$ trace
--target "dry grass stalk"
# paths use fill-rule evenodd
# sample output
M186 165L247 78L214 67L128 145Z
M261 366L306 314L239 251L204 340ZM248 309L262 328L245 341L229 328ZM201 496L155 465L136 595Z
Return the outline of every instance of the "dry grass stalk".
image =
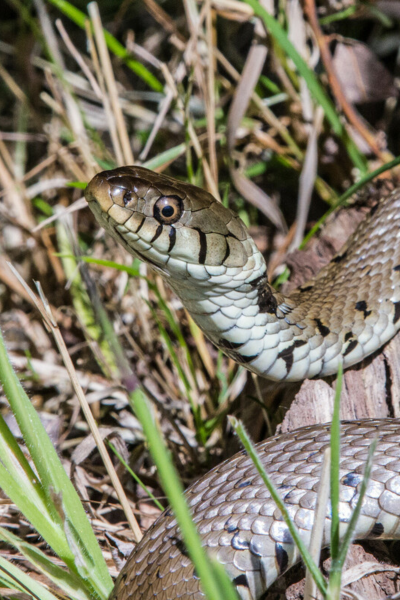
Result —
M75 371L74 365L69 354L63 338L59 329L58 325L53 316L50 304L45 296L39 283L36 284L39 292L39 296L35 295L18 273L15 268L10 265L14 274L27 293L31 298L33 303L39 311L46 326L50 330L53 335L81 407L107 471L113 486L116 492L129 524L135 536L136 541L140 541L142 535L141 530L134 516L121 484L109 456L108 452L101 436L82 388Z

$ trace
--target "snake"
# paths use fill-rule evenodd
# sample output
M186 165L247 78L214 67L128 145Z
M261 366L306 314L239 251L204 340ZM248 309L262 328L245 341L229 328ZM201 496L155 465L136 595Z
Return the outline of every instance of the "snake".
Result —
M358 363L383 346L400 329L400 190L395 190L376 204L334 258L315 277L285 296L269 283L266 262L240 217L203 189L138 166L126 166L96 174L85 189L85 198L99 224L133 256L145 262L165 279L204 334L229 357L257 375L277 381L294 381L327 376ZM202 477L184 493L205 548L222 563L243 600L258 600L277 578L301 559L287 526L249 457L243 450ZM354 420L341 423L340 494L340 532L342 536L358 498L369 446L378 438L374 461L354 538L400 539L400 418ZM199 600L204 598L199 579L184 546L174 514L168 508L147 531L120 573L112 593L112 600ZM310 540L324 451L329 446L330 424L308 426L273 437L255 446L263 464L282 497L306 545ZM329 545L330 526L329 514L325 525L323 545Z

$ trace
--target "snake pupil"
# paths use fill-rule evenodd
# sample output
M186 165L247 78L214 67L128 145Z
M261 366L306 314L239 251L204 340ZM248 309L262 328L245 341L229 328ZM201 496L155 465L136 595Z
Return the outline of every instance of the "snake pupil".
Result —
M131 200L131 196L132 196L130 191L128 191L124 194L123 199L124 205L127 206Z
M165 206L162 210L161 212L164 217L168 218L173 216L174 212L174 208L171 206Z

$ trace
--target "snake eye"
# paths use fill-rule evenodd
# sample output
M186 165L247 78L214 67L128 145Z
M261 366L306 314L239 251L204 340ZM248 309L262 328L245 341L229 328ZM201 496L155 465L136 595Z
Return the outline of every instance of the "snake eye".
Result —
M157 221L163 224L172 224L178 221L182 214L183 210L183 206L182 199L177 196L174 195L170 196L163 196L158 199L154 206L154 216Z

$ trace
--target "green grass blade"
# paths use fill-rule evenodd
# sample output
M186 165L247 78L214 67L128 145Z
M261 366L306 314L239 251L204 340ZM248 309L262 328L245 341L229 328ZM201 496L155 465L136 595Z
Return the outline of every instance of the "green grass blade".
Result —
M163 311L170 327L172 331L176 337L181 347L185 353L187 362L194 382L196 381L196 375L195 370L190 351L180 327L168 305L162 297L157 287L151 282L147 280L149 286L155 294L157 298L160 307Z
M26 559L30 561L32 565L46 576L65 593L71 598L78 600L91 600L91 596L82 586L82 581L74 574L63 569L57 565L37 547L32 544L25 542L4 528L0 526L0 539L16 548Z
M48 507L47 511L56 523L62 521L64 529L71 550L74 554L74 561L66 562L72 571L79 572L85 578L95 594L102 598L107 598L112 588L112 581L99 546L79 497L68 476L41 422L37 413L21 385L9 361L1 332L0 333L0 381L23 436L40 479Z
M108 442L108 445L117 457L121 463L136 482L144 491L160 510L162 511L165 509L162 505L155 497L147 487L130 467L127 463L111 442Z
M154 157L145 162L144 162L142 166L151 170L154 170L167 164L170 163L180 156L184 154L187 148L186 144L182 143L165 151L158 154Z
M70 187L76 189L85 190L87 186L87 182L85 181L72 181L67 183L66 182L66 187Z
M177 370L179 375L180 379L184 385L188 398L189 404L190 402L193 411L194 408L193 401L191 397L191 387L189 382L183 369L177 356L170 338L166 330L158 318L156 313L150 304L148 303L149 308L158 327L160 334L164 341L168 349L171 359Z
M145 397L142 391L138 389L130 395L133 410L142 424L148 443L150 452L157 467L164 491L165 491L179 526L187 550L196 570L196 574L200 577L202 588L208 600L237 600L237 596L232 584L225 578L223 588L221 590L221 578L216 575L211 562L202 546L198 532L191 518L190 512L185 500L183 487L170 458L169 453L159 432L153 420Z
M278 21L270 14L265 9L257 0L245 0L253 9L256 15L260 17L263 21L267 31L275 40L280 47L294 63L299 73L304 79L311 94L316 102L323 108L326 118L330 123L333 130L338 137L342 138L355 165L363 171L366 170L366 164L365 157L360 153L352 140L350 140L344 128L337 110L323 89L314 73L310 68L289 39L286 33Z
M355 4L343 10L339 11L335 13L319 19L319 23L323 26L328 25L336 21L340 21L341 20L346 19L354 14L360 7Z
M116 376L118 373L118 369L115 359L115 354L111 349L107 339L101 326L101 320L96 313L96 303L90 301L89 295L85 288L79 268L79 264L77 258L74 254L72 245L68 231L67 221L63 218L56 221L56 228L57 240L64 271L67 279L70 283L70 291L72 298L74 308L89 344L94 343L100 351L94 353L96 359L105 376Z
M0 487L9 498L17 505L19 509L32 524L38 532L49 544L53 549L68 566L73 566L74 557L69 547L59 519L53 517L50 511L49 505L31 484L19 476L16 470L11 473L0 463Z
M330 443L331 451L331 473L330 477L331 499L331 555L333 560L337 558L339 550L339 537L340 533L339 508L340 486L340 403L343 374L343 365L340 363L337 376L333 415L332 418Z
M343 567L347 554L350 545L354 536L358 519L360 515L363 502L367 488L371 473L373 461L373 457L378 441L375 437L369 449L368 456L364 472L364 476L360 488L359 495L355 509L353 511L339 550L337 558L333 559L331 564L326 600L340 600L341 594L341 584Z
M0 580L2 584L10 589L18 590L32 596L36 600L59 600L59 598L51 593L48 589L12 563L0 556Z
M207 436L201 414L200 406L197 405L193 399L192 392L192 388L175 350L171 339L152 306L148 303L149 308L158 327L160 334L166 345L172 361L178 373L179 379L184 385L188 401L191 408L195 423L196 433L201 443L203 444L207 441ZM178 328L166 304L162 300L162 304L165 308L171 317L170 324L176 330ZM186 356L188 356L189 352L181 334L180 333L180 338L183 342L183 346L186 351ZM149 282L149 287L155 291L156 289L154 285ZM193 367L191 358L188 360L189 368ZM161 300L161 296L159 295L157 290L158 299ZM191 375L195 375L194 368ZM192 380L196 381L195 376L194 376Z
M104 29L104 35L106 43L110 51L116 56L122 59L124 63L154 90L159 92L163 92L163 86L159 80L143 65L137 61L133 59L121 43L117 41L115 37ZM87 15L65 0L47 0L56 7L72 21L81 28L85 30L85 22L89 19Z
M280 511L294 541L298 549L307 568L310 572L314 580L323 595L326 591L326 583L317 565L316 565L304 543L296 526L292 520L286 507L279 493L276 489L272 481L266 472L255 447L244 429L243 424L234 417L228 417L230 423L237 434L269 492L277 507Z
M338 136L342 136L343 132L343 126L340 120L338 113L330 99L328 98L314 73L310 68L289 39L286 33L278 21L270 14L269 14L257 0L245 0L253 9L256 15L260 17L263 21L267 31L276 41L281 48L294 63L300 75L304 78L311 93L317 103L322 106L324 112L334 131Z
M1 462L8 471L18 473L26 478L27 482L40 492L41 488L40 484L37 480L37 476L31 467L29 463L11 432L2 415L0 413L0 452Z
M113 268L117 270L125 272L132 277L145 279L149 287L155 294L161 309L162 309L169 325L186 355L187 362L190 369L193 381L196 381L196 375L190 351L180 328L167 304L162 297L156 285L147 278L140 274L139 270L110 261L100 259L96 259L86 256L82 256L81 260L87 263ZM154 317L157 322L160 332L166 343L171 353L172 358L181 378L184 383L187 393L190 395L191 387L177 357L172 345L171 341L165 329L159 320L150 303L149 307L152 312ZM70 256L70 254L59 253L58 256L66 257Z
M359 517L370 477L373 463L373 458L377 446L378 440L376 437L372 442L369 450L363 478L360 488L359 495L356 506L352 514L343 539L337 561L338 567L342 568L351 542L355 532L357 521Z
M88 256L81 256L79 259L87 263L106 267L113 268L122 272L125 272L132 277L144 277L140 273L138 269L123 265L114 261L107 260L103 259L98 259ZM59 256L64 256L64 254L55 254ZM70 254L66 255L70 257Z
M185 153L186 149L186 144L182 143L165 151L159 153L154 157L143 163L142 166L146 168L151 170L155 170L168 164L169 164ZM75 181L77 182L70 182L66 184L68 188L69 187L77 188L83 190L87 187L87 182ZM108 168L114 168L109 166Z

